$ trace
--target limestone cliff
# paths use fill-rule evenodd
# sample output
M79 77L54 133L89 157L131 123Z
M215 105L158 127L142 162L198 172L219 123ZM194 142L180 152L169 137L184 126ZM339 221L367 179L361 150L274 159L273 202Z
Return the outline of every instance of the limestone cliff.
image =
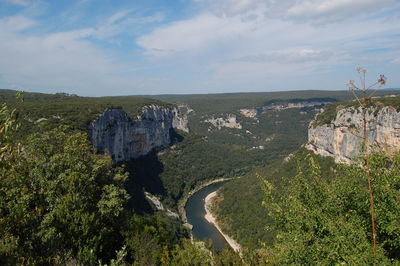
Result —
M159 149L167 147L172 143L172 129L175 128L187 131L186 123L184 117L179 116L179 110L175 108L168 108L155 105L144 106L141 114L137 120L133 120L122 108L108 109L95 120L90 123L89 128L89 132L91 141L99 153L106 153L110 154L115 162L119 162L145 155L154 149Z
M188 116L193 110L189 108L190 107L184 104L179 104L177 107L177 108L172 109L173 115L173 128L175 128L188 133L189 132L188 123Z
M360 108L349 107L338 111L334 120L329 124L314 126L315 123L312 122L309 127L307 148L313 151L317 154L334 157L336 162L341 162L350 163L353 158L360 154L360 150L362 141L363 123L363 119L362 112ZM393 107L388 106L384 107L371 107L367 112L366 116L368 132L368 142L372 148L378 150L382 149L389 153L392 153L400 150L400 113Z

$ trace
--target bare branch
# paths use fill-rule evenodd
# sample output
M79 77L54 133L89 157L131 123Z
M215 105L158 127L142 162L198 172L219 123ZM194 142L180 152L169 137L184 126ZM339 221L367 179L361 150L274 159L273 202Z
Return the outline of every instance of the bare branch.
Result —
M363 123L362 141L364 157L364 168L367 173L368 186L370 197L371 218L372 230L372 236L373 248L374 256L376 256L376 246L377 244L375 222L375 206L372 186L371 175L371 171L369 154L368 149L368 131L369 129L367 125L371 121L367 121L366 114L368 104L371 100L372 96L378 90L376 89L369 95L367 95L367 91L378 84L382 86L386 84L387 78L381 74L378 80L374 83L367 87L366 86L366 76L367 70L361 67L357 67L357 71L359 75L361 86L361 90L356 86L353 80L349 80L348 86L354 97L358 102L362 109ZM362 91L362 98L357 97L355 91ZM354 131L353 135L357 135Z

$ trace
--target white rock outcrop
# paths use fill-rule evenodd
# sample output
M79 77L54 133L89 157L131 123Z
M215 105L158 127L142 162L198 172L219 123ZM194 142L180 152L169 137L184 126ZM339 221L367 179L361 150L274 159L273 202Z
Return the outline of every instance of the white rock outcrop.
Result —
M363 130L363 118L361 108L357 109L350 107L337 112L336 118L329 124L322 125L314 127L312 122L309 127L307 148L320 155L334 157L336 162L350 163L356 156L360 154ZM383 149L390 154L400 150L400 113L393 107L387 106L379 109L375 108L368 109L366 114L367 126L367 139L372 149L379 150Z
M107 110L96 119L89 124L89 133L91 141L98 152L110 154L115 162L119 162L142 156L147 154L154 149L161 149L169 146L172 141L171 133L174 126L179 129L185 129L185 123L184 118L179 117L178 109L162 107L155 105L144 106L138 120L132 120L123 109L111 109Z
M172 109L173 115L173 128L178 129L180 130L188 133L189 132L188 121L188 114L189 114L194 111L191 109L186 105L178 105L178 107Z
M210 123L215 127L219 129L223 128L221 127L231 128L242 129L242 125L237 121L236 115L230 114L225 118L216 118L212 117L208 119L204 120L204 122Z
M256 108L249 108L247 109L241 109L239 110L240 114L241 114L246 117L253 118L254 118L260 113L258 109Z

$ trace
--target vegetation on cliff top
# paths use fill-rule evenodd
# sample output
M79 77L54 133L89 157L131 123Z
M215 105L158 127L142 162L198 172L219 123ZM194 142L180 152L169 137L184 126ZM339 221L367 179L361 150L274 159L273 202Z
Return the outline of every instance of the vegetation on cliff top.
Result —
M298 101L310 99L322 98L334 99L338 101L349 101L352 97L346 90L340 91L305 90L300 91L293 91L287 92L283 91L275 92L236 93L216 94L173 95L149 95L145 97L152 98L171 103L183 103L187 104L197 112L201 113L203 115L219 113L231 113L237 111L242 108L260 107L268 104L272 102L289 101L295 100ZM393 94L399 94L400 90L380 90L374 95L379 96Z
M75 129L83 131L87 131L87 125L107 109L112 108L123 108L126 113L131 117L135 119L140 114L143 107L147 105L154 104L162 106L171 106L173 105L158 100L146 98L128 96L124 97L80 97L75 95L71 95L63 93L52 94L30 93L24 93L24 104L19 106L19 111L21 118L21 125L23 129L19 133L27 134L37 132L39 124L44 131L61 125L67 125ZM0 101L8 104L11 108L16 106L18 102L15 98L15 91L5 90L0 90Z

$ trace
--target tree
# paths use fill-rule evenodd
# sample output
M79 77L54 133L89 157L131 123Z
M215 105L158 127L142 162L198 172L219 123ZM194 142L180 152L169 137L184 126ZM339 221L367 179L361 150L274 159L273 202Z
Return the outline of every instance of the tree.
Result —
M21 144L22 152L14 156L8 156L2 163L0 183L0 260L6 263L51 264L64 263L68 260L75 260L87 264L95 264L100 257L109 261L115 254L114 250L121 248L122 240L120 232L124 211L124 206L128 199L128 195L123 186L127 176L120 168L112 168L112 160L108 157L96 155L85 134L71 130L65 127L60 127L45 133L32 135Z
M370 155L371 179L374 185L377 221L377 235L378 241L375 255L370 252L370 238L368 233L371 225L370 221L369 204L365 199L370 194L365 184L367 170L356 165L342 165L333 172L333 178L324 177L321 167L314 159L315 155L309 155L304 160L308 161L308 166L298 168L297 175L286 180L287 184L284 190L278 191L269 181L264 181L265 200L264 205L268 207L269 215L275 220L268 230L275 231L276 237L273 249L270 253L278 254L277 264L367 264L389 264L395 260L400 261L400 195L398 191L400 187L400 154L395 155L393 160L389 160L384 153Z

